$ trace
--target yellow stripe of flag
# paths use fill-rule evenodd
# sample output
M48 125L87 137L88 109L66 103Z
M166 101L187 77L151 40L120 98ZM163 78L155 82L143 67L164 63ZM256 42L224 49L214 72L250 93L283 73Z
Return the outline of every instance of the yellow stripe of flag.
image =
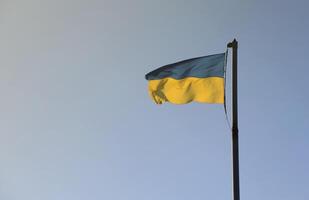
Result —
M155 103L160 104L165 103L163 102L168 102L176 104L185 104L194 101L202 103L213 103L224 104L224 78L218 77L212 77L202 78L190 77L178 80L173 78L165 78L157 80L150 80L148 86L149 95L153 99Z

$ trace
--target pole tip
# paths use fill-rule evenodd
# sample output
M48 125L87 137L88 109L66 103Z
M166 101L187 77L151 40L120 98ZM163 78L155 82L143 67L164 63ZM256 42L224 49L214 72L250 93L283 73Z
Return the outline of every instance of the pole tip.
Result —
M227 46L228 48L237 47L238 42L237 41L234 37L234 40L233 41L228 43Z

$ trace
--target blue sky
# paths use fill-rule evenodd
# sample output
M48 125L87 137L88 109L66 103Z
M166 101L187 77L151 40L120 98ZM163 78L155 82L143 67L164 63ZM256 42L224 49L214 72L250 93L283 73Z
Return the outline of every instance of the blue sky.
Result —
M241 199L257 200L262 198L271 200L308 199L309 170L309 127L307 50L309 30L308 1L247 1L243 0L189 1L133 0L129 1L69 0L20 0L0 1L0 67L0 162L0 199L5 200L80 200L84 199L129 200L199 200L210 199L214 200L231 199L231 172L230 133L226 123L222 105L211 105L194 103L180 106L168 104L157 106L148 98L145 74L162 65L193 57L224 52L227 43L235 37L239 40L239 114Z

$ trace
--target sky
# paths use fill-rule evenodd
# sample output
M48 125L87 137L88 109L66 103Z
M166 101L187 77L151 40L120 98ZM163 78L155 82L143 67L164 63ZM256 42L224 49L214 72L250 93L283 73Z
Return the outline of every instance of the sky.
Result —
M163 65L194 57L224 52L228 42L235 38L239 41L239 134L240 156L240 199L261 200L305 200L309 198L309 135L308 76L309 72L307 55L309 28L308 1L266 0L257 1L249 0L193 0L189 1L137 0L0 0L0 200L7 200L159 200L220 200L232 198L231 159L231 135L225 118L223 106L194 103L183 105L164 104L159 106L153 103L148 95L145 74ZM227 94L230 100L230 85L228 81Z

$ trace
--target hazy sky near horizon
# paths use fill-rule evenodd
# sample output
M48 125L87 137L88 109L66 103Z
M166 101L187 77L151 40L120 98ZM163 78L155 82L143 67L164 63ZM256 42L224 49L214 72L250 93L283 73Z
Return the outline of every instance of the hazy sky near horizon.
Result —
M155 0L83 0L0 0L0 9L0 200L7 200L180 200L231 199L231 172L230 133L226 122L222 105L213 105L193 103L181 106L168 104L158 106L151 101L147 93L147 81L143 78L146 73L160 66L193 57L224 52L227 43L235 37L239 40L239 114L241 199L260 200L305 200L309 198L309 149L308 64L309 24L308 1L294 1L212 0L171 1Z

